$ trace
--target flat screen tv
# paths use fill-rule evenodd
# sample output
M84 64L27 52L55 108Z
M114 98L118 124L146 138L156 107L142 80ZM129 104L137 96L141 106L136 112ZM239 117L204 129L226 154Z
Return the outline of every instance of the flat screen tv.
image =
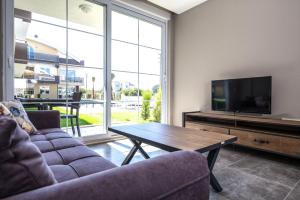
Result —
M235 112L246 113L267 114L271 114L271 99L272 83L272 79L271 75L266 77L243 78L239 79L217 80L212 81L212 110L217 111Z

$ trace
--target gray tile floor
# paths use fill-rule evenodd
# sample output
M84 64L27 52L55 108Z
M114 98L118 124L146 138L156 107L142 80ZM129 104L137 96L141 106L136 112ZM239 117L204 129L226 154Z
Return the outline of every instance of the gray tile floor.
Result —
M223 187L223 191L220 193L216 193L211 189L210 199L213 200L300 200L300 161L271 154L258 151L235 147L228 147L222 149L214 169L214 172L220 183ZM128 153L132 146L129 140L120 140L120 141L90 146L93 150L97 152L102 156L110 160L115 164L120 165ZM148 145L143 145L143 148L149 153L150 157L153 157L168 153ZM132 162L137 162L143 160L143 157L137 153Z

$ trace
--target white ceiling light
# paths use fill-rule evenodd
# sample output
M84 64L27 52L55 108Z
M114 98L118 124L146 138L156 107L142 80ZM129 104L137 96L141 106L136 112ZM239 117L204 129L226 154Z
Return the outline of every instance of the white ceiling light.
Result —
M177 14L180 14L208 0L147 0L157 5L173 12Z
M92 6L89 4L81 4L78 6L82 12L87 13L91 12L92 10Z

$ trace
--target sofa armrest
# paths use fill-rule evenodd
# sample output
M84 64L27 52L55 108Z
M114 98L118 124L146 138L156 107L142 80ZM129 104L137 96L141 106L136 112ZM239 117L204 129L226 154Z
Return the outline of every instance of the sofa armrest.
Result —
M36 199L43 200L62 200L75 199L94 200L98 199L115 200L138 200L157 199L200 200L209 200L209 171L206 159L200 153L183 151L179 151L129 165L116 168L109 170L49 186L7 198L7 200L15 200L19 199L26 200Z
M30 120L33 124L39 131L39 129L56 128L60 128L60 115L59 111L51 110L47 111L27 111L27 114Z

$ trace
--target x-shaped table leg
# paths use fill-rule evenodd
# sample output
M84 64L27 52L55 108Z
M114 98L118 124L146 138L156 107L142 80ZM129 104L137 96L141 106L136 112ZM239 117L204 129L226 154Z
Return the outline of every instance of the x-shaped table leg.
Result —
M213 188L216 192L221 192L223 190L221 186L218 181L214 175L212 171L213 171L213 168L217 159L220 149L221 148L216 148L218 149L215 149L209 152L208 156L207 157L208 165L210 172L210 183Z
M129 164L137 151L139 150L141 154L142 154L145 159L149 159L150 158L149 156L144 150L141 146L142 142L131 139L130 140L134 145L132 149L131 149L129 153L126 157L122 164L123 165Z
M140 142L133 140L130 139L132 143L136 146L145 159L149 159L150 157L149 156L144 150L141 146L142 142Z

